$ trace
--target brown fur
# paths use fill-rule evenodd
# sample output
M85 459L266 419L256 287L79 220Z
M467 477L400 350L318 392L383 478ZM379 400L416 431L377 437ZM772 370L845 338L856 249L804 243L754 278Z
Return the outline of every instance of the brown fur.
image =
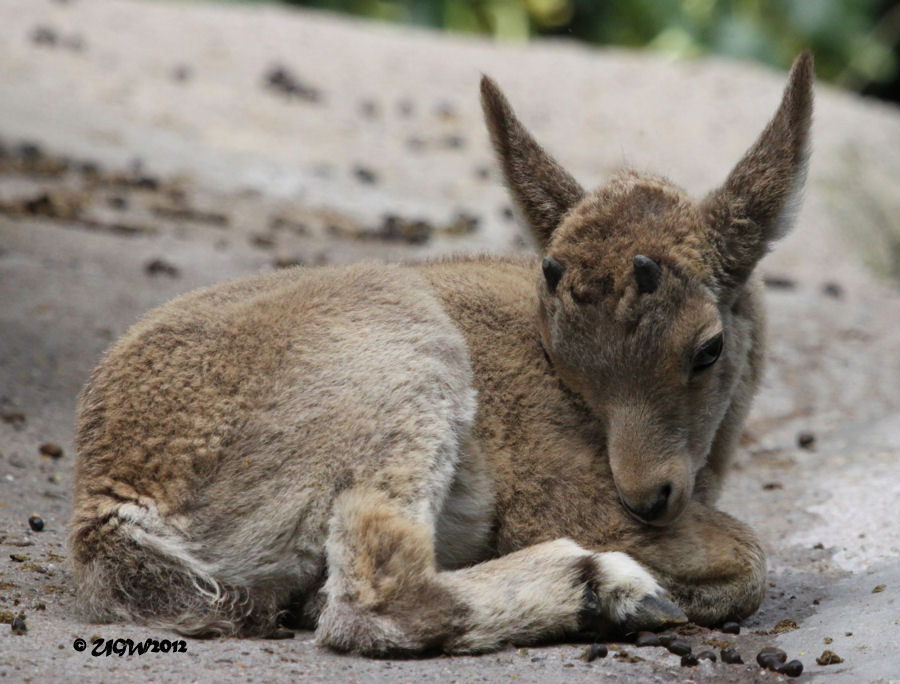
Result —
M627 170L589 194L533 140L491 80L481 82L485 116L511 192L554 272L551 280L535 258L474 257L405 267L361 264L343 269L300 269L253 277L188 294L150 313L112 347L90 377L79 406L75 503L70 543L81 608L93 620L134 619L191 633L263 634L276 627L283 610L317 626L317 639L335 648L373 655L429 651L471 652L555 638L576 630L656 628L687 617L708 624L753 613L765 593L765 557L749 528L712 507L762 373L764 320L760 292L751 272L772 241L785 233L804 176L811 108L812 59L803 54L794 65L780 109L723 186L698 203L664 179ZM660 275L640 283L633 265L636 254L654 260ZM725 339L720 358L698 362L720 334Z

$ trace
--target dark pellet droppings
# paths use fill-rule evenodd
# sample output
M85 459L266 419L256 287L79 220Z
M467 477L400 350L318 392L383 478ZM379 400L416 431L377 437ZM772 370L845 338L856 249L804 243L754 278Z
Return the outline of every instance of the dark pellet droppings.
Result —
M698 661L704 659L709 660L712 662L716 662L717 658L716 654L712 651L706 650L697 654Z
M773 647L765 647L758 652L756 659L758 664L762 667L768 669L775 670L786 661L786 654L783 650Z
M271 89L282 93L289 96L295 96L309 102L318 102L321 98L321 94L318 89L300 81L294 74L285 67L276 65L269 69L264 76L264 81L267 87Z
M635 641L635 645L639 647L661 646L662 644L658 635L652 632L642 631L644 632L639 632Z
M825 650L816 660L817 664L824 666L829 665L842 663L843 659L831 650Z
M838 283L831 281L823 284L822 289L823 294L830 297L838 299L843 297L843 287Z
M581 659L590 662L598 658L605 658L608 654L608 649L605 644L595 643L588 647L582 654Z
M673 639L667 646L669 651L674 654L683 656L691 653L692 649L691 645L686 641L678 639Z
M803 671L803 665L801 661L797 660L792 660L777 668L777 672L791 677L798 677Z
M734 634L740 634L740 627L739 623L732 621L722 623L721 630L723 633Z
M23 635L27 633L27 626L23 614L20 614L14 618L11 624L11 630L13 634L18 635Z
M52 29L45 26L38 26L32 31L31 36L32 42L38 45L55 46L58 41L58 34Z
M24 423L26 419L24 412L12 410L13 411L6 411L0 412L0 419L7 423L12 425L17 428L20 428Z
M796 281L788 277L773 275L763 276L764 285L769 288L774 289L793 290L796 286Z
M31 529L36 532L41 532L44 528L44 521L39 515L33 514L28 518L28 522Z
M698 657L692 653L688 653L681 656L681 667L690 667L697 666L699 663Z
M171 278L177 278L180 274L179 269L174 265L162 259L154 259L144 264L144 270L147 275L153 276L164 275Z
M368 184L373 184L377 182L377 174L369 168L358 166L354 168L353 172L355 176L360 182Z
M732 647L721 649L720 656L723 663L732 664L743 664L742 656Z
M61 458L64 454L63 449L59 445L52 443L45 443L40 446L39 450L41 454L56 459Z
M804 431L799 433L797 437L797 444L802 448L806 449L810 449L814 446L816 439L814 434L808 431Z
M671 632L663 632L657 634L661 644L667 648L673 641L677 639L677 635Z
M192 77L192 71L190 67L181 63L173 69L170 76L177 82L186 82Z

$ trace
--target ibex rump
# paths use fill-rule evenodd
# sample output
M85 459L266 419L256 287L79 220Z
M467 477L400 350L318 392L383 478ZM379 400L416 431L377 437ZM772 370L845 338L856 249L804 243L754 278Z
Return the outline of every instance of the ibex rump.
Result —
M440 651L474 652L555 638L574 632L656 628L686 619L709 624L755 612L765 592L765 556L751 529L712 507L761 375L763 314L753 269L772 241L786 233L804 177L812 102L812 58L802 54L794 64L780 109L722 187L696 203L664 179L627 171L589 194L534 142L490 79L481 82L485 116L512 195L539 244L544 259L479 257L408 266L362 265L263 274L186 294L148 314L105 354L82 394L78 417L76 495L70 542L81 607L90 618L139 620L189 633L266 634L285 616L316 629L320 644L371 655Z

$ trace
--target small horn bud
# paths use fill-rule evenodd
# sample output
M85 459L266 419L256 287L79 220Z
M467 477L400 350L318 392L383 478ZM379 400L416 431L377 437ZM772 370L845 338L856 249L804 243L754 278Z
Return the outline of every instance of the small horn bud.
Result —
M649 294L655 292L659 285L662 272L660 266L654 261L648 257L640 254L634 257L633 261L635 276L640 294Z
M542 261L542 268L550 294L554 294L558 284L564 272L564 267L557 261L549 257L545 257Z

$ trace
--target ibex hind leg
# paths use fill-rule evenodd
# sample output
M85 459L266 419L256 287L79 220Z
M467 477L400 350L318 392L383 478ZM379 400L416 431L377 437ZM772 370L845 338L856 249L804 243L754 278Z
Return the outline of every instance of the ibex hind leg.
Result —
M336 502L327 545L328 573L325 605L316 631L319 642L337 649L377 656L411 654L432 651L463 653L490 651L507 643L524 644L541 642L585 630L606 632L656 628L685 620L650 574L623 553L593 553L568 540L559 538L460 570L441 571L435 566L434 529L430 524L414 519L384 493L366 488L348 491Z
M197 637L226 635L243 636L262 636L276 631L279 614L276 595L262 588L229 585L218 581L192 561L189 554L168 552L150 543L138 541L125 524L111 528L108 522L93 528L82 528L83 535L74 534L70 546L73 556L73 575L79 589L77 600L79 612L91 622L132 621ZM177 540L169 540L169 546L177 545Z

